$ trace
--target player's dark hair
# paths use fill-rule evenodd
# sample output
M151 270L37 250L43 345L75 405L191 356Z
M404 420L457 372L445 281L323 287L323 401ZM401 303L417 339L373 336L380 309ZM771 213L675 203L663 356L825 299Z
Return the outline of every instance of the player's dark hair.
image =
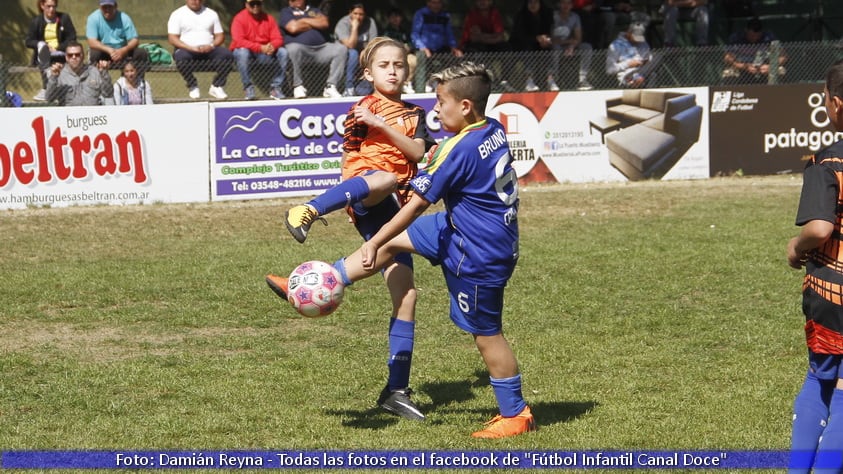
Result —
M492 75L485 65L475 63L467 60L461 64L450 67L431 76L431 81L435 84L443 84L453 96L459 100L468 99L473 103L476 111L480 114L484 114L489 96L491 92Z
M840 60L831 66L826 73L826 86L831 97L838 97L843 99L843 60Z

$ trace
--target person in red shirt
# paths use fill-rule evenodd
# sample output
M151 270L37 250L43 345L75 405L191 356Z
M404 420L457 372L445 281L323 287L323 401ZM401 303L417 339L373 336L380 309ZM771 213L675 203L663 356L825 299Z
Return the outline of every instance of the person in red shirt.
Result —
M460 44L460 49L467 53L501 52L510 50L509 44L506 38L504 23L501 13L493 4L493 0L475 0L474 5L465 16ZM504 92L514 91L502 73L502 66L498 60L488 56L480 56L473 61L485 63L494 69L494 76L500 79L498 89Z
M230 31L232 39L230 46L243 84L245 99L250 100L256 99L256 91L251 78L250 67L254 65L265 67L276 67L270 83L270 98L281 100L285 97L282 89L288 60L288 53L283 47L283 39L278 26L274 19L263 11L263 0L246 0L244 4L244 8L233 18Z
M492 4L492 0L475 0L475 4L465 17L460 47L465 52L494 52L506 50L505 29L500 11Z

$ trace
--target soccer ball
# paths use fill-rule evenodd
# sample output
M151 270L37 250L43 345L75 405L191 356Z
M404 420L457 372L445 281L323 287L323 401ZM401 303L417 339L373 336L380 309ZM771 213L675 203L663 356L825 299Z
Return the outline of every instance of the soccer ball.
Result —
M288 300L301 315L312 318L326 316L334 312L342 301L344 293L344 286L338 271L330 264L320 261L309 261L301 264L293 270L289 277L288 286Z

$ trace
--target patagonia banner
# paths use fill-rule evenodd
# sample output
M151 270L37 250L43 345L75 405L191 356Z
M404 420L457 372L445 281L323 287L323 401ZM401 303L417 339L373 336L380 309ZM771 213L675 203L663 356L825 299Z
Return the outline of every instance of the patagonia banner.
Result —
M801 172L804 167L803 158L812 154L840 139L843 134L833 131L825 110L822 84L791 84L774 86L736 86L711 88L710 118L711 122L711 176L739 174L754 175Z

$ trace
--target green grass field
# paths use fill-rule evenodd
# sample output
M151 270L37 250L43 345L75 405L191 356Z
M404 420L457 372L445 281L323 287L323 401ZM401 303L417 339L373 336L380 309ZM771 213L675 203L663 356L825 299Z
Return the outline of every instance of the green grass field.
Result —
M535 186L521 189L521 258L506 295L505 331L520 361L526 395L541 428L536 433L489 442L469 436L497 411L485 368L469 335L460 332L447 318L447 298L439 269L417 259L418 316L412 385L427 420L420 424L392 417L373 406L386 377L386 340L389 300L379 276L346 288L345 301L337 313L322 319L303 319L267 288L262 278L266 272L285 273L304 260L332 260L357 248L360 240L341 212L329 216L330 226L315 225L305 245L294 242L280 224L288 200L181 205L36 209L0 212L3 247L0 268L0 448L13 450L52 449L560 450L777 450L789 447L790 406L804 376L805 354L800 289L802 273L788 268L784 253L787 240L798 232L793 223L801 185L798 175L677 182Z

